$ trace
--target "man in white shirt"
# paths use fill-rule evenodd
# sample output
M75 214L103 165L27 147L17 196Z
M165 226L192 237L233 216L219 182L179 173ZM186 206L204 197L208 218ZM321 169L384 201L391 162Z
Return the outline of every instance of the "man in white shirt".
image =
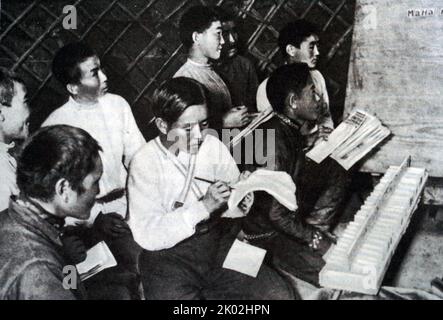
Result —
M316 124L319 125L309 128L302 128L302 134L308 136L310 144L314 143L319 137L325 137L331 132L334 127L329 108L329 99L324 77L316 68L320 56L319 47L319 32L315 26L303 20L298 20L288 24L280 31L278 40L279 48L285 58L287 64L298 62L306 63L309 67L311 71L311 76L315 86L318 100L322 102L322 111ZM257 109L260 111L270 108L272 108L266 93L267 78L259 85L257 93Z
M180 21L180 38L185 47L189 50L187 62L175 73L174 77L186 77L194 79L198 81L208 89L208 110L210 118L210 126L218 130L224 128L239 128L244 126L250 122L247 108L243 106L232 106L232 101L230 92L226 84L219 75L215 72L211 61L220 60L222 46L225 42L222 35L222 25L218 13L209 7L203 6L193 6L185 12Z
M15 75L3 69L0 69L0 174L1 180L0 187L0 211L7 209L11 195L18 195L18 189L16 183L16 161L10 153L15 144L14 140L19 139L25 139L28 135L28 129L29 109L26 95L27 91L23 81Z
M140 270L146 299L284 299L293 298L283 278L263 264L256 279L221 267L223 262L239 230L238 219L227 219L244 216L248 210L246 197L239 207L227 209L227 201L230 195L230 186L239 179L240 174L235 162L226 147L216 138L207 134L208 118L204 88L196 80L180 77L167 81L154 93L153 108L160 136L146 144L134 157L131 163L128 181L129 223L135 239L144 249L140 259Z
M103 163L103 175L100 181L100 193L92 210L90 219L86 223L87 228L93 226L92 230L99 238L103 238L110 247L120 266L125 264L135 266L139 250L133 240L128 226L125 220L127 210L126 191L127 169L134 153L146 142L138 128L129 105L123 97L108 92L107 78L101 67L100 60L93 50L84 43L77 42L66 45L58 51L53 61L52 68L53 74L66 89L70 96L68 102L51 113L42 126L65 124L80 128L86 131L99 142L103 150L101 156ZM74 219L67 221L68 225L84 223Z

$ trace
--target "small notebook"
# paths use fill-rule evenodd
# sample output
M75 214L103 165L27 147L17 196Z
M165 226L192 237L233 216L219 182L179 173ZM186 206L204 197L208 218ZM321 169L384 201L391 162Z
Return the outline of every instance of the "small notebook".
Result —
M233 270L250 276L255 278L257 275L263 262L266 252L266 250L251 245L243 242L236 239L233 244L227 255L223 264L223 268Z
M91 277L105 269L118 265L113 255L108 247L104 241L97 244L93 247L87 251L87 255L86 259L82 262L76 265L81 280L83 281Z

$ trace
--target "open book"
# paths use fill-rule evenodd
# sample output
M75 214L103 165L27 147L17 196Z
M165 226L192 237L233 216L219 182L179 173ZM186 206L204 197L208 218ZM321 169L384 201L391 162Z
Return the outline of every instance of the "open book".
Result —
M87 251L87 258L82 262L76 265L78 273L80 274L80 279L83 281L89 278L107 268L109 268L118 265L113 255L108 247L104 241L102 241Z
M325 158L329 156L338 162L341 166L347 170L353 166L358 161L362 158L384 139L390 135L390 130L382 125L382 123L375 117L361 110L356 110L329 135L328 141L323 141L319 143L311 150L306 155L317 163L322 162Z
M295 184L290 175L282 171L274 171L263 169L259 169L255 171L245 180L240 181L234 185L228 203L228 207L231 209L236 207L248 193L256 191L265 191L274 197L277 201L290 210L294 211L298 208L295 194L296 188Z

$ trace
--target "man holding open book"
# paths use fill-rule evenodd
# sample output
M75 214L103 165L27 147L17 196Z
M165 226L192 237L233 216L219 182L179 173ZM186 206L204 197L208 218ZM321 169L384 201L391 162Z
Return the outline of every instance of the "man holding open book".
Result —
M256 163L252 169L263 167L269 170L287 172L295 182L297 189L296 193L299 209L295 211L289 210L269 195L262 192L255 193L255 202L243 225L246 240L252 244L268 250L267 262L277 266L297 277L316 285L318 284L318 273L324 265L322 257L333 239L329 233L306 222L306 218L312 213L303 202L312 188L317 185L318 181L327 178L323 176L311 176L306 180L306 166L304 152L305 142L300 130L307 121L316 121L320 113L321 107L316 99L314 84L308 66L302 62L281 66L270 77L266 88L269 99L275 112L275 116L258 127L266 133L275 135L275 159L262 165ZM268 139L264 138L262 150L269 150ZM334 197L334 188L329 193ZM255 150L255 158L257 158L257 150Z

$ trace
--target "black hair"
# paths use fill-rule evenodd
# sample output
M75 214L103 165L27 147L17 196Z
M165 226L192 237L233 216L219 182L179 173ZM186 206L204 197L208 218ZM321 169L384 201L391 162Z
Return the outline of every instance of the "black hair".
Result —
M286 47L290 44L300 49L300 44L307 38L312 35L319 35L320 32L318 28L314 25L305 20L300 19L293 22L289 23L281 30L279 34L278 41L279 48L282 53L285 57L287 56Z
M81 71L79 68L79 64L83 62L90 57L96 56L96 52L83 42L75 42L66 45L59 50L56 54L53 60L52 65L52 71L57 80L64 86L68 84L78 84L81 78Z
M308 65L304 63L294 63L292 64L284 65L275 70L270 76L266 85L266 91L269 102L275 111L282 113L285 107L286 100L289 94L293 93L299 96L306 85L310 72Z
M22 84L25 87L24 81L18 76L14 73L4 68L0 68L0 104L9 107L13 98L15 93L14 82Z
M152 109L155 116L164 120L170 125L177 121L180 116L189 106L205 104L207 103L205 89L199 82L193 79L184 77L178 77L167 80L158 88L154 91L153 98L153 105Z
M211 24L216 21L220 21L220 18L216 12L213 7L204 6L198 5L200 6L194 6L188 9L182 16L179 23L180 38L185 47L191 48L193 44L192 34L195 32L202 33L206 30L210 28Z
M21 193L25 196L47 202L52 200L55 194L55 186L58 181L63 178L69 182L74 190L80 193L85 192L82 183L85 177L95 169L96 161L99 156L99 151L102 150L97 141L82 129L66 125L55 125L41 128L32 135L25 144L18 159L17 166L17 184Z
M220 22L234 21L234 22L238 19L233 11L226 8L222 8L222 7L217 6L212 8L216 13L218 17Z

